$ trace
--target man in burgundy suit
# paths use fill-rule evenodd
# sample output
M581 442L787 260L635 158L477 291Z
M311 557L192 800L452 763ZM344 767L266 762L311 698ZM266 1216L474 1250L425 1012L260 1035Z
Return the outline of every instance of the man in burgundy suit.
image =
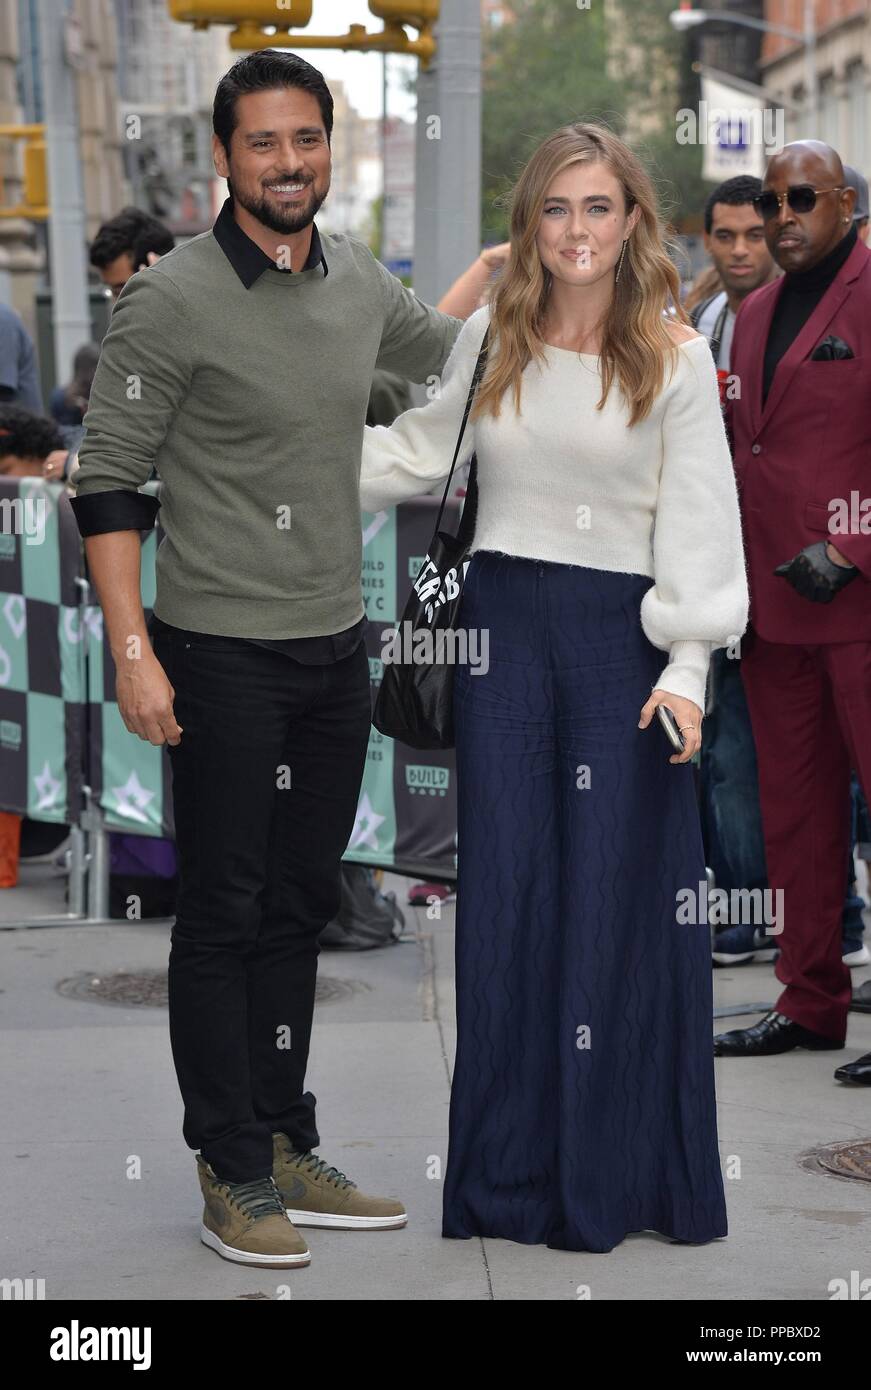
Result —
M755 739L769 885L783 891L783 930L771 939L781 948L775 971L784 988L773 1010L753 1026L716 1036L716 1055L769 1055L800 1047L816 1050L843 1049L851 993L850 972L841 959L841 915L850 844L849 815L851 763L867 793L871 791L871 252L857 238L852 219L856 190L846 187L840 157L818 140L789 144L769 161L759 205L771 254L786 274L746 298L736 319L730 367L739 387L727 409L742 511L751 600L749 627L741 643L742 672ZM835 1071L836 1078L871 1085L870 1054Z

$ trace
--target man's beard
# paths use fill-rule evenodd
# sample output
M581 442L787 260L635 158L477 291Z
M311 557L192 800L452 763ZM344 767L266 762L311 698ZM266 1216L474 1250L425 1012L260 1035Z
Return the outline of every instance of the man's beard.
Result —
M310 224L326 197L326 193L319 198L316 196L303 207L288 205L275 205L268 202L265 192L258 199L242 193L234 186L231 190L234 199L265 227L274 232L291 234L302 230ZM307 192L314 186L309 182L306 186ZM299 180L288 179L283 182L291 183Z

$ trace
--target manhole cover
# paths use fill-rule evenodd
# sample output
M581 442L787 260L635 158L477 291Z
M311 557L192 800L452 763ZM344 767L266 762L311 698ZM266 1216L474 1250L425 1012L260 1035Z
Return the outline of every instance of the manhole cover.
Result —
M119 970L105 976L86 972L61 981L57 986L58 992L65 997L137 1007L167 1007L167 975L165 970L131 972Z
M332 1002L349 997L357 993L370 991L372 986L361 981L342 979L324 976L318 976L316 986L315 1004Z
M63 997L116 1004L127 1007L167 1007L167 971L161 970L131 972L121 969L105 976L87 972L60 981L56 988ZM317 980L315 999L316 1004L333 1002L361 991L368 991L370 986L362 982L319 976Z
M813 1150L808 1156L827 1171L839 1176L871 1182L871 1139L836 1142Z

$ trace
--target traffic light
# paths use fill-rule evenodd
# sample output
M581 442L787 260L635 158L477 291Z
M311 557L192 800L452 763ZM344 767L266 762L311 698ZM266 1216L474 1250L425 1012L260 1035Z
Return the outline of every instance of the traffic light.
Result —
M416 55L425 69L437 50L432 28L439 16L440 0L368 0L372 15L384 21L383 30L369 31L360 23L351 24L346 34L324 35L296 32L310 23L314 0L166 0L171 18L202 30L215 23L231 26L228 43L232 51L249 51L264 48L339 48L349 51L395 52ZM416 30L416 35L410 37L405 30L406 25Z
M178 21L191 23L195 28L206 28L211 23L244 26L259 25L263 26L276 25L280 28L303 27L308 24L312 16L313 0L169 0L169 9L172 18Z
M418 29L435 22L439 16L440 0L369 0L369 8L374 16L388 22L401 25L406 24Z
M0 128L0 140L6 139L23 142L21 172L23 188L23 201L13 206L0 204L0 218L26 218L32 220L45 220L49 216L46 161L45 127L41 124L20 125L2 124ZM0 172L0 199L2 199L3 178Z
M22 164L24 200L25 206L36 208L44 208L47 204L46 146L43 138L29 140L24 144Z

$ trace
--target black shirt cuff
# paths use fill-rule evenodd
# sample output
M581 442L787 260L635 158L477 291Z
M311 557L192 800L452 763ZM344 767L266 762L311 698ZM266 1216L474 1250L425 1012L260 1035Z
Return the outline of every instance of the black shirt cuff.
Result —
M69 499L82 537L128 529L140 531L152 529L161 503L156 497L135 490L113 489Z

